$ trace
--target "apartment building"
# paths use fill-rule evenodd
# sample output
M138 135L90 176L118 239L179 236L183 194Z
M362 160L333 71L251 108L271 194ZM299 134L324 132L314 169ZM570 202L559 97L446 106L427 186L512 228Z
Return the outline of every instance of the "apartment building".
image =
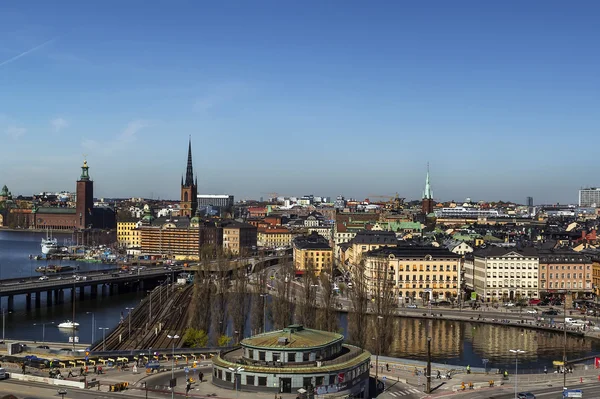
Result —
M293 241L293 254L295 275L303 275L308 268L314 268L315 274L319 276L322 270L332 274L332 261L333 251L327 240L314 231L311 235L295 237Z

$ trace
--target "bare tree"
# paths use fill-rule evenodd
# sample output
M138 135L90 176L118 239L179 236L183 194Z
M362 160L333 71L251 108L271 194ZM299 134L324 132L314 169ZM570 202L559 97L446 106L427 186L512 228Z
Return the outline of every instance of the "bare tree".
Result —
M265 270L256 273L257 277L256 292L252 297L251 304L251 328L254 333L265 331L265 316L267 296L266 278L266 274Z
M234 331L236 331L236 336L237 344L244 336L244 332L245 330L249 304L249 294L248 279L245 268L244 266L237 262L233 271L233 278L229 301L229 306L233 324Z
M278 272L283 275L277 279L269 280L268 284L272 284L274 293L270 305L270 314L274 328L277 329L281 329L291 324L293 320L294 310L292 287L291 281L293 270L292 266L290 262L285 262Z
M351 302L351 311L349 314L349 321L348 326L350 338L353 343L363 349L366 347L367 335L367 329L366 329L368 318L368 287L365 272L365 264L363 259L359 263L351 268L352 288L349 288L349 295Z
M228 319L226 311L227 311L227 293L229 286L229 261L220 255L212 265L214 268L212 283L214 284L214 293L212 297L212 311L211 315L212 323L212 331L219 337L226 334L227 328L227 323Z
M375 259L371 261L371 290L373 295L374 333L373 335L376 339L378 347L377 351L383 354L387 354L393 338L393 326L394 314L396 305L394 271L388 267L388 261L384 258L382 259Z
M306 327L309 328L315 328L316 326L317 293L319 285L318 284L319 281L316 275L316 269L313 262L309 259L306 263L304 273L302 276L301 283L300 298L298 310L298 321Z
M334 289L334 279L330 274L323 271L319 277L320 287L321 285L321 295L318 301L321 305L317 312L317 325L319 329L333 332L338 330L339 326L337 316L337 310L338 304L335 290Z

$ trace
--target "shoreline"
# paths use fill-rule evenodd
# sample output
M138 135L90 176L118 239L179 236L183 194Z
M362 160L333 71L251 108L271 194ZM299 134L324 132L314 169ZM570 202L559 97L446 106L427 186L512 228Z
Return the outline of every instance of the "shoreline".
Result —
M74 231L56 230L48 229L50 230L40 229L21 229L5 227L3 226L4 227L0 227L0 232L6 231L7 232L31 233L46 233L47 231L52 233L53 234L73 234Z

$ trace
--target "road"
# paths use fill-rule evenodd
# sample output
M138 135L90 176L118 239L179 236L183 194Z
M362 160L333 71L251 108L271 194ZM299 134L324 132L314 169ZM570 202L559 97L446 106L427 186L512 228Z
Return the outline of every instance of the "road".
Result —
M515 397L514 390L510 386L500 389L475 391L471 392L461 392L451 396L442 396L445 397L458 397L466 399L512 399ZM519 392L530 392L534 394L537 399L562 399L562 386L557 386L555 387L543 387L529 388L526 390L519 389ZM579 389L583 391L582 399L587 399L600 398L600 384L596 383L585 383L569 388L572 389ZM432 394L431 398L435 398L437 396Z
M399 382L394 381L386 384L384 391L377 396L378 399L395 399L399 398L408 399L417 399L422 398L427 395L417 388L413 386Z
M0 397L11 393L21 399L45 399L50 398L55 399L60 397L57 392L59 388L45 384L38 384L29 382L23 383L5 380L0 382ZM67 393L64 397L65 399L78 398L93 399L108 398L124 398L139 399L139 397L127 394L102 392L91 390L72 389L66 388ZM164 396L153 396L156 398L164 398Z

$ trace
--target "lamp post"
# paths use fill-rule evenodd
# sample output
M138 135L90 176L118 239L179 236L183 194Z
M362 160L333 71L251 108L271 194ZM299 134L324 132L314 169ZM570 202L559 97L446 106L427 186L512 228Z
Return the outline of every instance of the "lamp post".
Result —
M180 337L177 335L167 335L168 338L171 339L172 343L172 363L171 378L171 382L174 378L174 353L175 339L177 339ZM174 385L171 390L171 398L173 399L174 397L174 387L175 389Z
M518 355L524 353L525 353L525 351L518 349L511 349L508 351L515 354L515 399L517 399L518 385Z
M105 345L105 331L109 329L108 327L101 327L98 329L102 330L103 334L103 351L105 351L106 350Z
M240 366L236 367L237 368L228 367L229 370L233 372L234 380L234 390L236 390L236 397L239 397L239 391L238 380L237 375L243 371L245 369Z
M131 307L127 307L124 309L128 310L128 339L130 339L131 335L131 311L135 308Z
M48 324L54 324L54 322L45 322L43 323L35 323L32 325L36 326L41 324L42 326L42 344L46 343L45 342L45 325Z
M91 314L92 317L91 330L92 328L91 337L92 340L91 345L93 345L95 341L95 317L94 312L86 312L86 314Z
M261 296L263 299L263 333L267 332L266 331L266 308L268 293L263 293L265 294L260 294L260 298Z
M426 393L429 394L431 393L431 337L427 337L427 361L426 374L427 372L426 381L427 382L426 389Z
M5 322L6 314L11 312L4 308L1 309L2 313L2 341L5 342Z
M565 291L563 301L563 390L567 390L566 383L566 378L567 356L566 351L567 339L567 331L566 326L567 328L566 317L566 307L567 297L568 291Z

